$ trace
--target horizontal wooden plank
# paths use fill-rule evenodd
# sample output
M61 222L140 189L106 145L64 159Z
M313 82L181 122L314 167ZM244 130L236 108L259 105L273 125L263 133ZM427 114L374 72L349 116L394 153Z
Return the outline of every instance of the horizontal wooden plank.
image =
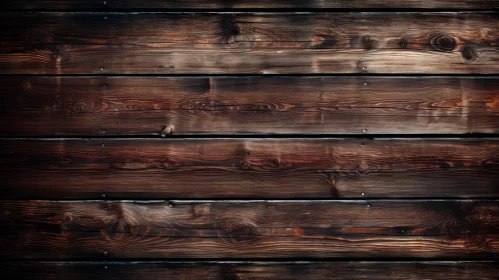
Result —
M20 1L8 0L4 0L0 6L6 9L24 9L28 10L45 9L68 10L78 10L82 9L91 10L114 9L222 9L262 9L297 8L302 10L306 9L337 8L366 9L364 8L401 9L407 8L422 9L490 9L499 8L499 0L469 0L457 2L453 0L407 0L403 1L389 0L367 0L359 1L337 0L281 0L277 1L267 0L240 0L236 1L216 0L177 0L173 1L153 0L113 0L99 1L77 0L26 0Z
M4 13L0 19L0 74L223 74L246 73L268 74L333 73L469 73L499 74L499 33L497 28L498 12L464 13L310 13L286 14L282 13L238 14L214 13L208 14L180 13Z
M93 136L100 135L161 135L168 126L168 132L177 135L215 134L221 135L252 134L423 134L499 133L499 78L431 77L410 78L402 77L212 77L180 78L142 77L2 77L0 81L3 89L0 93L0 116L1 136L44 136L67 135Z
M493 261L469 262L442 261L426 262L347 262L340 261L336 262L196 262L0 262L0 268L7 275L7 279L31 279L34 275L38 279L66 279L70 280L105 279L113 280L132 279L146 279L185 280L197 279L220 280L248 279L273 280L277 279L300 280L304 279L325 280L363 280L367 279L380 280L419 280L423 279L432 280L467 280L471 279L496 280L499 276L499 264Z
M410 257L435 258L495 258L499 256L499 201L412 200L336 201L157 201L132 202L92 201L15 201L0 201L1 258L29 259L116 258L241 258L338 257L361 258Z
M499 197L499 140L470 140L466 141L444 140L367 140L299 139L233 139L193 140L171 139L116 140L108 139L80 140L13 140L0 141L0 195L5 198L83 198L90 199L103 198L167 199L176 198L368 198L427 197Z

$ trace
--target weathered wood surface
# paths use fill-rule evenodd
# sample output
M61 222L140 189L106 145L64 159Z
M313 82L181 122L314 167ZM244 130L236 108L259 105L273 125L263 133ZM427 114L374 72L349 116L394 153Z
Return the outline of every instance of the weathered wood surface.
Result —
M426 134L499 133L499 78L431 77L268 77L208 77L186 78L129 77L1 77L0 114L1 136L45 136L68 135L93 136L106 135L160 135L168 125L174 135L219 134L217 135L257 134Z
M205 279L212 280L235 280L240 279L263 280L273 280L277 279L298 280L308 279L321 280L363 280L367 279L380 280L390 279L395 280L468 280L472 279L489 280L496 280L499 276L499 263L490 261L472 262L437 261L431 262L346 262L339 261L331 262L180 262L49 262L30 262L1 262L0 267L8 279L59 279L78 280L97 279L120 280L124 279L179 280Z
M495 200L479 201L432 200L428 201L367 200L357 201L244 201L146 201L142 202L82 201L19 201L5 200L0 202L1 258L37 259L112 258L281 258L320 257L376 258L392 257L455 258L495 258L499 256L499 202Z
M126 9L216 9L259 9L294 8L302 10L305 9L338 8L361 9L371 8L392 9L403 9L407 8L420 9L490 9L499 8L499 0L468 0L464 1L446 0L407 0L403 1L393 0L365 0L361 1L341 0L242 0L235 1L217 0L176 0L172 1L156 0L108 0L104 1L74 0L25 0L21 1L9 0L4 0L0 7L7 9L23 9L28 10L41 9L74 10L84 9L89 10Z
M0 19L0 74L241 74L248 73L271 74L352 73L433 73L499 74L499 51L498 12L450 13L311 13L307 14L279 13L245 14L133 13L81 13L4 13Z
M115 140L109 139L79 140L21 140L2 140L0 147L0 195L5 198L138 198L142 199L201 198L376 198L417 197L499 197L499 141L491 140L364 140L302 139L214 139L210 140L156 139Z

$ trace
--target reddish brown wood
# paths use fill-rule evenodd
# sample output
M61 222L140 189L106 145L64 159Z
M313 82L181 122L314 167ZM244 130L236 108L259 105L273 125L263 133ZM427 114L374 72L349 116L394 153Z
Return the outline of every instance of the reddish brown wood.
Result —
M403 1L391 0L365 0L361 1L339 0L281 0L277 1L269 0L240 0L236 1L216 0L171 0L167 1L161 0L112 0L100 1L78 0L25 0L21 1L9 0L3 0L1 6L7 9L24 9L28 10L39 9L76 10L83 9L87 10L116 9L228 9L255 9L294 8L302 10L307 9L334 8L379 8L402 9L406 8L425 9L490 9L499 8L499 1L495 0L468 0L464 1L444 0L407 0Z
M423 279L440 280L467 280L471 279L496 280L499 275L498 262L456 262L452 261L416 262L338 262L217 262L155 262L147 261L145 262L1 262L0 267L9 279L28 279L34 277L38 279L63 279L73 280L102 279L111 280L134 279L155 280L159 279L172 280L187 280L196 279L219 280L249 279L268 280L282 279L295 280L311 279L318 280L363 280L367 279L380 280L392 279L397 280L419 280Z
M281 13L245 14L125 13L4 13L0 19L0 74L241 74L246 73L271 74L356 73L428 73L499 74L499 61L497 24L498 14L494 12L458 13L333 13L285 14Z
M415 257L483 258L499 256L499 202L494 200L484 201L456 201L452 200L422 201L390 201L251 201L214 202L164 201L122 202L98 201L93 202L43 201L0 201L0 226L3 236L0 240L2 258L37 258L50 259L99 258L199 258L342 257L356 258Z
M87 140L14 140L2 140L0 147L0 193L2 197L17 198L139 198L151 199L166 198L329 198L438 197L499 197L499 142L494 140L377 140L289 139L240 139L184 140L180 139L124 140L101 139Z
M93 136L100 135L160 135L165 127L169 127L167 134L182 135L213 134L226 135L249 134L404 134L499 133L499 80L495 78L465 77L292 77L202 77L186 78L136 77L8 77L0 78L3 90L0 94L0 116L1 136L44 136L67 135Z

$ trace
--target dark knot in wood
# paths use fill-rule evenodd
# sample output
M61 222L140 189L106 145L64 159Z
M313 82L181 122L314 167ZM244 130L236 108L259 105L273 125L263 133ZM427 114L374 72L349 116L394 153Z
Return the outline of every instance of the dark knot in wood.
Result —
M430 46L435 50L437 51L444 52L448 52L452 51L457 47L457 43L455 39L451 36L447 35L441 35L437 34L437 35L430 36L429 41Z
M234 243L254 240L258 238L256 234L253 233L252 226L244 224L239 221L228 220L224 221L220 224L222 230L219 234L226 242L230 243Z
M364 35L366 36L357 36L352 38L351 43L351 47L355 49L361 49L370 50L375 49L379 46L379 41L376 37L368 35Z
M216 35L220 38L220 42L225 43L233 43L236 36L240 35L240 27L234 22L234 18L231 16L223 16L218 23L218 26L216 31Z
M477 60L478 59L478 55L474 48L470 46L464 46L462 50L461 49L462 56L465 60L467 62L472 62Z
M406 38L402 38L398 43L399 47L404 49L408 47L409 43L408 39Z

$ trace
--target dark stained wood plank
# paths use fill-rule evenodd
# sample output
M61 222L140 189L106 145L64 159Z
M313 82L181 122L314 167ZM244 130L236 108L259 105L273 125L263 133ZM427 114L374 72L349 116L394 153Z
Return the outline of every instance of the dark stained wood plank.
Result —
M468 0L464 1L446 0L407 0L403 1L391 0L365 0L361 1L341 0L242 0L235 1L217 0L176 0L172 1L156 0L108 0L104 1L74 0L26 0L20 1L8 0L4 0L0 6L6 9L25 9L29 10L40 9L73 10L83 9L90 10L115 9L256 9L295 8L302 9L339 8L351 8L355 9L376 8L402 9L406 8L423 9L490 9L499 8L499 1L495 0Z
M3 89L0 93L0 116L1 136L44 136L67 135L93 136L102 135L161 135L166 127L175 135L216 134L220 135L253 134L423 134L499 133L499 78L461 77L270 77L208 77L186 78L133 77L32 77L0 77Z
M499 74L499 34L497 24L498 12L469 13L314 13L286 14L282 13L242 14L138 13L4 13L0 19L0 74L218 74L251 73L255 74L370 73L436 73Z
M185 140L181 139L120 140L104 139L82 140L13 140L2 140L0 147L0 195L5 198L119 198L164 199L179 198L383 198L412 197L499 197L499 140L470 140L466 141L446 140L364 140L302 139L206 139Z
M0 263L0 268L7 275L7 279L66 279L70 280L105 279L111 280L134 279L155 280L159 279L176 280L206 279L211 280L233 280L237 279L268 280L282 279L295 280L311 279L318 280L363 280L367 279L378 280L419 280L423 279L432 280L467 280L471 279L496 280L499 276L499 263L491 261L469 262L442 261L422 262L345 262L341 261L333 262L150 262L4 262Z
M499 256L499 200L473 201L438 200L310 201L131 201L123 202L101 201L25 201L5 200L0 202L1 258L29 259L122 258L270 258L338 257L361 258L410 257L435 258L495 258Z

